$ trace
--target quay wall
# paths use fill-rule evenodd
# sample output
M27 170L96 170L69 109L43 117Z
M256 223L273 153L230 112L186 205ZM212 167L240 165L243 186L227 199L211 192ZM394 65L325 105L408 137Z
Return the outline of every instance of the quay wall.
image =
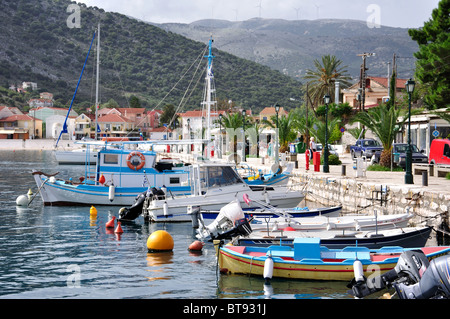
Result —
M317 202L325 206L341 204L344 211L350 213L372 213L375 209L378 214L397 214L406 212L408 210L415 215L412 220L412 224L418 225L426 221L428 225L438 227L444 222L448 223L448 214L450 202L450 194L422 188L394 185L373 183L359 180L355 178L314 176L310 174L296 172L292 174L291 183L294 187L303 189L307 194L306 200Z

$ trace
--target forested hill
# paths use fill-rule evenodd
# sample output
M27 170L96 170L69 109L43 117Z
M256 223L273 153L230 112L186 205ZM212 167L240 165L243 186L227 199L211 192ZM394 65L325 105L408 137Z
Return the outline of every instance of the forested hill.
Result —
M185 94L189 99L184 110L199 108L203 92L204 72L193 77L199 63L193 64L207 46L209 37L200 42L193 41L179 35L116 13L108 13L101 9L80 4L80 28L68 28L67 21L73 12L67 10L69 5L76 3L66 0L43 0L37 1L15 0L0 0L0 19L2 23L0 59L0 86L7 87L12 84L19 84L23 82L37 82L39 90L53 93L58 105L69 105L93 36L99 22L101 23L101 38L100 99L103 104L112 98L126 108L129 95L139 96L142 105L151 108L159 104L191 65L193 66L183 79L163 102L178 105ZM292 98L301 99L300 83L268 67L213 49L214 58L214 72L218 98L226 101L231 100L238 105L258 111L277 102L286 107L293 107ZM75 103L77 107L87 107L95 102L95 51L92 51L87 64ZM9 104L18 104L23 107L17 99L9 99ZM188 85L197 87L194 91L186 93ZM203 58L200 67L203 72L207 61Z

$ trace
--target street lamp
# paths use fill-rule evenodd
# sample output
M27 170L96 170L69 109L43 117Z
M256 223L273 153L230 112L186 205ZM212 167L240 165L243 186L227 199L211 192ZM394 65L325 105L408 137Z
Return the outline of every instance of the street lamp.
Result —
M246 113L245 109L242 109L243 128L243 157L242 161L245 162L246 162L246 145L245 128L245 117Z
M324 153L324 157L323 172L325 173L329 173L328 157L329 153L328 146L328 106L330 102L331 99L329 95L325 95L324 98L324 102L326 107L325 112L326 110L325 117L325 140Z
M275 163L277 163L278 165L279 159L279 155L278 138L278 116L280 108L279 104L275 104L276 118L276 129L275 146Z
M223 116L221 112L219 115L220 134L219 135L219 150L218 156L219 154L219 159L222 159L222 149L223 145L222 140L222 120Z
M414 184L413 180L412 169L412 160L411 137L411 104L412 94L414 90L415 86L415 82L411 79L409 79L405 84L409 99L408 118L409 116L408 123L408 146L406 152L406 167L405 180L405 184Z

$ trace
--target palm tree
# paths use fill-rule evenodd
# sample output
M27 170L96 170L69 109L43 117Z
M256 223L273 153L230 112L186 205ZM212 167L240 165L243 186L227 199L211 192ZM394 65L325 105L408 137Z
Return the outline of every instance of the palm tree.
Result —
M343 87L349 86L351 78L348 73L346 66L342 66L343 62L334 56L326 55L321 57L321 61L315 59L314 62L315 70L308 69L306 72L305 79L309 80L308 85L308 94L312 99L313 109L322 101L325 94L328 94L333 97L334 95L335 82L339 81Z
M231 142L232 149L234 154L235 154L234 159L237 164L237 135L235 134L237 129L242 128L243 120L241 113L225 113L220 122L220 120L217 121L226 129L232 129L232 134L229 135L233 137L233 141L226 141L228 142L226 143Z
M380 165L387 167L390 167L391 163L391 154L393 141L397 133L400 132L403 126L408 119L407 110L394 107L389 107L389 105L383 103L377 107L372 108L365 112L360 112L356 114L352 120L352 122L359 122L376 135L382 144L383 148L380 158ZM417 113L415 109L412 114ZM398 120L401 118L402 116L402 120Z
M297 134L295 122L295 118L291 112L286 116L284 115L278 118L278 129L279 147L279 152L282 153L289 151L288 143L296 139ZM272 128L276 128L276 123L277 121L276 116L272 116L271 121L263 120L263 123Z
M324 147L326 143L325 136L325 121L321 121L316 118L313 123L313 125L311 129L310 130L311 135L312 135L316 138L317 142L323 144L322 153L325 151L325 147ZM331 133L335 130L336 126L340 126L341 120L338 118L334 118L330 120L329 119L327 128L328 144L329 144L338 139L337 137L333 138Z

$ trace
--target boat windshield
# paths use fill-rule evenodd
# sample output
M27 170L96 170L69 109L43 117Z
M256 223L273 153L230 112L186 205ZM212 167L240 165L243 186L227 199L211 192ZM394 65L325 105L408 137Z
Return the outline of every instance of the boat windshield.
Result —
M212 188L241 183L243 183L242 179L238 175L232 167L228 166L207 166L201 168L200 176L202 183L202 187Z

